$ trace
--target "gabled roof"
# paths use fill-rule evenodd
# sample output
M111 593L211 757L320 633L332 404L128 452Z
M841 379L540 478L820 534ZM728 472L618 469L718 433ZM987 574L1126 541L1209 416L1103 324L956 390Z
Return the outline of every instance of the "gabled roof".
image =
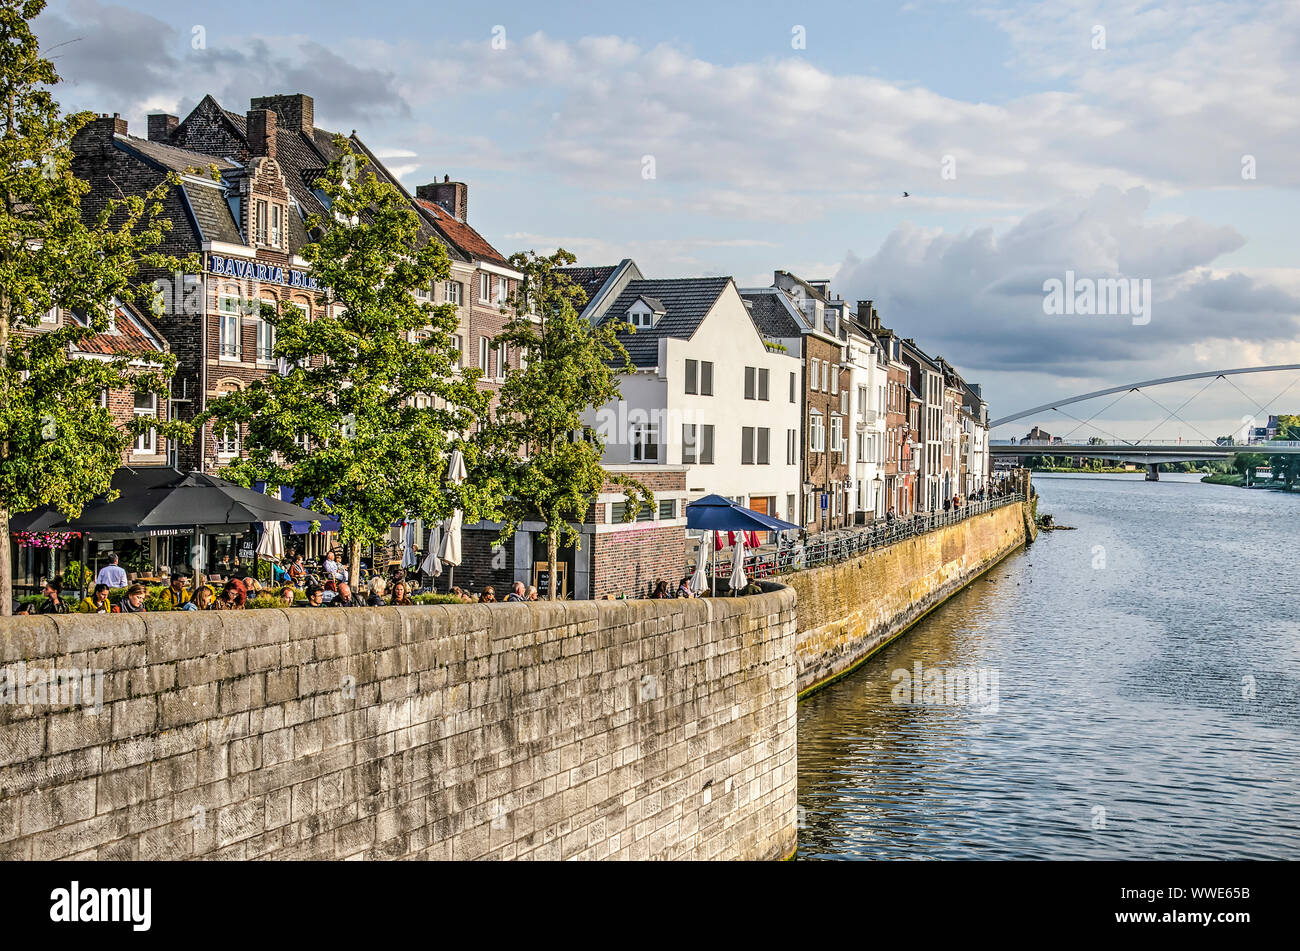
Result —
M579 286L586 294L589 302L618 268L615 264L609 266L579 267L566 267L557 269L557 273L562 273L573 283Z
M644 279L643 275L632 259L624 258L617 265L605 266L558 268L557 272L565 275L574 283L579 285L587 296L587 301L581 312L582 316L597 324L629 282Z
M618 335L635 366L652 367L657 365L659 339L665 337L689 339L712 309L731 281L731 277L632 280L605 313L603 320L626 320L627 312L637 300L648 297L656 300L661 306L663 315L650 328L638 328L635 333L625 330Z
M74 353L91 354L109 356L132 356L146 360L168 351L168 347L164 339L135 306L114 299L114 327L117 332L103 331L78 342L71 348ZM88 322L84 315L73 314L74 319L83 326L87 326Z
M469 224L458 220L435 202L416 197L415 202L420 211L431 219L446 238L448 243L453 244L470 258L488 262L503 267L510 267L509 262L485 239Z
M828 301L827 297L805 280L790 272L781 269L778 273L786 276L799 285L809 297L826 303L833 303Z

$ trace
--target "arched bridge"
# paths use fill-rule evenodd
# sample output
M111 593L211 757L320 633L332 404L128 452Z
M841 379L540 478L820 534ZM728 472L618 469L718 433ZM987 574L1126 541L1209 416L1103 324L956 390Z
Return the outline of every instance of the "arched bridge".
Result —
M1300 370L1300 363L1202 371L1110 387L1057 400L991 420L990 429L1018 420L1055 411L1079 424L1059 441L990 441L990 453L996 457L1040 455L1086 457L1120 461L1147 465L1153 473L1157 463L1225 459L1244 451L1273 455L1300 455L1300 441L1249 442L1244 433L1241 439L1210 438L1182 415L1188 405L1216 382L1223 381L1252 404L1257 412L1268 415L1269 407L1300 381L1300 376L1265 404L1258 403L1229 378L1243 375ZM1166 414L1142 439L1128 439L1109 433L1104 437L1072 439L1073 434L1084 427L1100 428L1095 419L1134 392L1139 393ZM1172 410L1143 391L1148 389L1195 380L1209 380L1205 385ZM1148 439L1160 426L1175 419L1197 432L1201 440ZM1065 411L1061 407L1117 394L1118 398L1084 420Z

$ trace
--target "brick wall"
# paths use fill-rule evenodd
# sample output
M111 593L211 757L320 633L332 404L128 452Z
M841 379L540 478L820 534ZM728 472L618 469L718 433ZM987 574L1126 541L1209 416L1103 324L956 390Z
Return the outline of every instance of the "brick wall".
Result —
M795 593L777 587L767 594L738 600L479 605L90 617L76 615L14 618L0 641L3 668L96 667L105 670L102 713L0 703L0 859L583 858L780 859L796 846Z
M686 570L686 545L683 525L660 527L629 527L625 530L597 534L594 541L593 554L593 599L608 595L624 595L629 598L648 597L659 579L668 581L670 591L674 591Z
M916 619L966 585L976 575L1027 542L1025 505L1011 504L844 562L782 576L797 593L799 632L797 642L798 690L804 692L850 669L907 629Z

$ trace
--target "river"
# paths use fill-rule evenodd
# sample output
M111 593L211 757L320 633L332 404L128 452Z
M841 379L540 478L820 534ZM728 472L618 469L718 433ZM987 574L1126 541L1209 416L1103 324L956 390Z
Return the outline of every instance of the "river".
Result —
M1039 509L1076 530L1042 533L1033 545L1008 557L850 675L799 704L798 748L799 857L809 859L1243 859L1300 857L1300 587L1296 527L1300 514L1300 495L1202 484L1198 476L1163 474L1159 483L1146 483L1140 475L1038 475ZM901 690L918 661L924 671L972 673L978 690L955 689L951 697Z

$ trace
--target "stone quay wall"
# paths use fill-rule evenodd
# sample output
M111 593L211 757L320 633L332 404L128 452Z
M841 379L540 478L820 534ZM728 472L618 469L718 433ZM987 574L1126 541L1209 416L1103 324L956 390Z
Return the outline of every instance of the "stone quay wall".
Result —
M993 564L1026 543L1033 528L1026 503L1007 505L843 562L781 576L797 593L798 634L797 643L798 688L801 695L824 685L851 670Z
M731 600L548 603L14 618L0 623L0 671L36 684L44 669L102 670L102 709L95 715L78 706L0 702L0 859L569 859L781 859L796 846L796 616L793 590L770 584L766 594Z

